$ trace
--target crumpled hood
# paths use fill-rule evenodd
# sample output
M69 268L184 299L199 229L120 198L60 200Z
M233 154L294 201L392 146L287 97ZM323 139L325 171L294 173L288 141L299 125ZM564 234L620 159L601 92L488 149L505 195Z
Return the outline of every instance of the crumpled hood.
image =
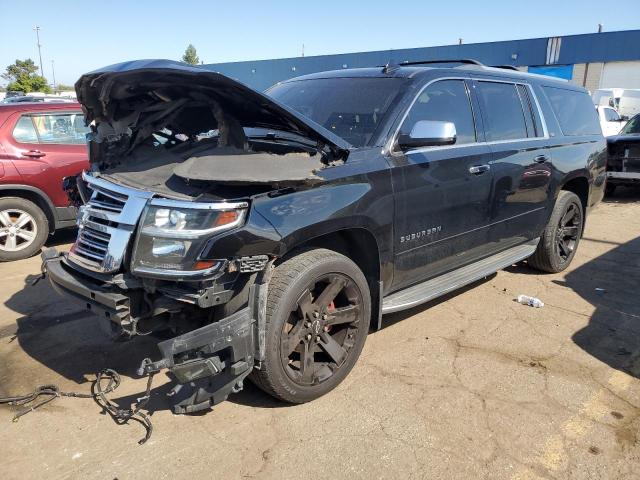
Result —
M181 132L197 134L202 132L202 125L187 116L180 117L179 111L184 102L200 97L206 101L211 100L219 104L224 112L234 117L242 127L274 129L301 135L318 143L321 148L329 149L335 157L345 158L351 145L343 139L301 114L271 98L221 74L198 67L167 60L138 60L108 66L83 75L75 84L78 101L82 104L87 121L108 124L111 130L107 134L127 134L135 141L136 136L149 135L160 123L158 119L168 120L168 126L178 123ZM144 122L138 122L141 114L136 112L144 111ZM214 129L217 125L207 125Z

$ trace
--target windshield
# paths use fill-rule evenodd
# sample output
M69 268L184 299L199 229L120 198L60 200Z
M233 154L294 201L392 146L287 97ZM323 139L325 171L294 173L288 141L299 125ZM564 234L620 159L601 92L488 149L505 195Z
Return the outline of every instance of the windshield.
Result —
M397 78L343 78L314 79L286 82L272 87L267 94L314 121L347 141L355 147L361 147L367 145L372 136L382 121L388 109L399 90L403 79Z
M628 122L621 131L620 134L624 135L627 134L640 134L640 115L636 115L628 121Z

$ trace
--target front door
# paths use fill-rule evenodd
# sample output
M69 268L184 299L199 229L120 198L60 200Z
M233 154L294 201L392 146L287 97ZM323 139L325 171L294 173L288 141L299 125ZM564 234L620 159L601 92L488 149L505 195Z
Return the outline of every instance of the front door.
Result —
M414 102L401 125L400 134L409 133L418 120L432 120L454 122L457 134L455 145L443 147L428 147L392 153L392 177L395 201L394 252L395 264L393 290L397 290L456 268L486 255L487 232L492 175L490 168L491 153L487 145L479 142L478 134L481 130L476 123L467 81L463 79L439 80L425 87Z

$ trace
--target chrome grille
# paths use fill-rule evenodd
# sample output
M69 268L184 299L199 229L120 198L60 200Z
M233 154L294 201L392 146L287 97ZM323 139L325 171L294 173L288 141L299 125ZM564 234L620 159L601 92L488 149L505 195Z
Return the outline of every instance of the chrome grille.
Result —
M139 219L148 199L152 197L152 193L128 188L107 181L84 172L83 178L91 195L87 203L80 208L78 218L79 233L76 241L69 253L69 260L85 268L99 272L110 273L118 271L121 267L126 250Z
M126 203L128 197L125 195L107 191L101 188L98 188L94 186L92 195L88 203L91 206L97 209L120 213L123 209Z
M79 231L78 237L75 246L74 250L76 254L81 256L88 261L95 262L99 264L103 262L108 250L109 245L110 235L98 231L86 225L84 225Z

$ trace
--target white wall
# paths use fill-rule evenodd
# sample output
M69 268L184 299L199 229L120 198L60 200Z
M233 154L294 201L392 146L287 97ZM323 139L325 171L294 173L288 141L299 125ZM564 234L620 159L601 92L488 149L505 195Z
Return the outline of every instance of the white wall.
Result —
M613 88L617 87L626 88L633 88L640 89L640 61L628 61L626 62L609 62L604 64L600 80L600 88Z

